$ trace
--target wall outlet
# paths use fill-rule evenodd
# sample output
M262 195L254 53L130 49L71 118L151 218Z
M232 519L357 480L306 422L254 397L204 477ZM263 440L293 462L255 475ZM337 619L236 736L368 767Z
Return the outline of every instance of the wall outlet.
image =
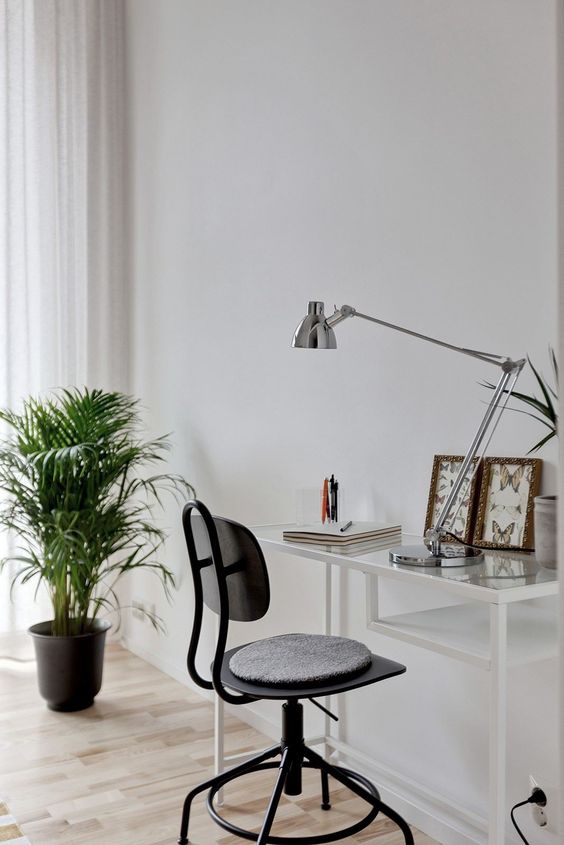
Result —
M547 804L543 807L536 804L530 804L532 820L540 827L546 827L548 823L547 808ZM540 785L531 773L529 776L529 794L531 794L535 788L542 788L546 795L546 790Z
M151 623L151 618L156 617L156 606L154 602L150 602L146 603L134 600L131 605L133 618L139 621Z
M133 600L132 603L132 617L138 620L143 621L145 617L144 614L144 606L142 602L137 601Z

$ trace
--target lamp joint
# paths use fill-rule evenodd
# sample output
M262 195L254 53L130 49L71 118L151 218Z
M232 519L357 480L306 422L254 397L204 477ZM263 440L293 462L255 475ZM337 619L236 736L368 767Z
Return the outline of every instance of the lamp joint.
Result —
M520 373L526 363L526 359L520 359L516 361L508 358L503 361L501 365L503 372L510 373Z
M344 320L355 315L356 311L352 306L344 305L339 308L335 307L335 310L333 314L326 318L326 324L331 328L339 323Z

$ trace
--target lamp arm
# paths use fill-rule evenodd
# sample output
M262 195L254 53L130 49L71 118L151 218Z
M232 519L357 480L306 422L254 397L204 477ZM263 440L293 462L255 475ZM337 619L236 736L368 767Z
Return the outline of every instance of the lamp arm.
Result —
M498 366L502 371L491 400L476 433L464 458L457 476L436 522L428 532L425 539L431 550L433 555L439 556L441 552L440 545L440 538L452 508L455 503L472 464L489 431L489 437L484 448L486 448L496 428L520 373L525 363L525 358L514 361L507 357L479 351L457 346L356 311L352 306L344 305L335 309L333 314L326 318L326 324L332 328L347 318L355 316L434 344ZM506 401L501 405L505 393Z
M461 465L460 469L437 520L434 525L427 533L426 539L430 543L433 554L438 553L440 548L440 535L445 529L445 524L461 489L467 478L471 465L485 439L487 433L498 410L498 417L490 431L486 447L491 439L523 366L524 362L519 361L515 363L511 370L504 370L501 374L488 407ZM505 393L507 401L499 407Z
M333 314L326 318L326 324L332 328L336 325L349 317L355 316L368 321L381 325L434 344L496 365L505 369L507 368L512 370L514 363L518 364L522 362L514 362L507 357L479 351L457 346L423 334L359 312L351 306L344 305L339 308L336 308ZM521 366L525 363L523 359Z

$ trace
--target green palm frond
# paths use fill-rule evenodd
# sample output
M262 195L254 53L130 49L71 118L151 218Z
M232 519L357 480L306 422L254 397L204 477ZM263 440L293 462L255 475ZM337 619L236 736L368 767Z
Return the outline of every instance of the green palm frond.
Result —
M557 360L553 349L549 346L549 353L554 379L554 388L541 374L527 355L527 360L540 390L541 398L516 391L511 391L511 397L522 402L530 408L534 409L535 413L516 408L508 408L513 411L524 413L541 423L549 429L548 433L528 451L528 455L542 448L545 444L558 435L558 413L557 409L558 397L558 381L559 373ZM483 386L493 390L496 386L489 382L480 382ZM510 393L507 389L504 393Z
M120 609L114 584L126 573L141 567L156 573L167 595L174 582L170 569L156 559L167 534L153 523L153 506L163 506L163 494L194 496L194 488L178 474L148 473L149 468L165 461L170 444L166 436L144 440L138 401L122 393L70 388L43 400L30 398L25 401L21 413L0 409L0 420L6 424L9 434L0 445L0 526L15 534L22 549L11 558L20 564L15 580L45 582L54 610L54 634L81 633L100 610Z

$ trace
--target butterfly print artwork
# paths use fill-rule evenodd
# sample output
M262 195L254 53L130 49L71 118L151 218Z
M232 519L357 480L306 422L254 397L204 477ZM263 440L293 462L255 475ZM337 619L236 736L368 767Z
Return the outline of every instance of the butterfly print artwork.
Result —
M542 461L534 458L488 458L484 460L483 475L473 542L486 547L514 548L532 550L534 546L533 501L539 490Z
M500 492L510 485L516 493L519 491L520 485L525 473L522 465L518 467L511 473L508 468L505 464L501 466L500 473Z
M515 522L511 522L506 528L502 530L496 520L492 520L492 530L493 542L494 542L501 546L511 544L511 537L515 528Z
M489 507L490 513L494 514L499 511L500 512L505 512L509 514L514 518L517 518L522 515L523 511L521 504L514 506L509 505L505 506L503 504L497 503L494 500Z
M425 530L436 523L441 513L445 503L457 479L463 460L463 456L443 456L435 455L427 511ZM478 464L478 459L476 459L466 478L464 483L448 515L445 526L450 532L460 539L466 542L470 541L472 528L471 521L473 514L476 490L476 479L474 475Z

